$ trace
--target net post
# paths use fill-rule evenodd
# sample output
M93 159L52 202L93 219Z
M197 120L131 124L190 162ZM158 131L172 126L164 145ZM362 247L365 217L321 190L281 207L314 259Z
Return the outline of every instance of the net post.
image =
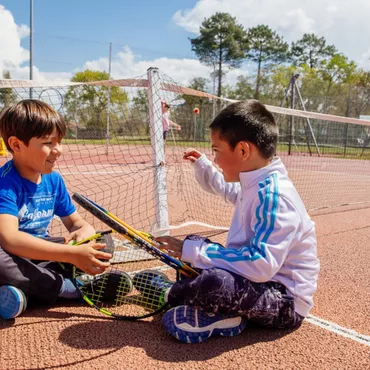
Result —
M152 151L152 157L154 184L155 220L152 227L154 231L158 229L157 236L167 234L168 226L168 211L167 194L166 177L165 158L163 134L161 101L159 93L161 87L158 69L152 67L147 70L148 80L148 86L147 95L148 99L150 132Z
M110 132L110 115L111 95L111 88L112 87L108 86L107 101L107 113L106 140L106 153L104 154L108 155L109 150ZM110 43L109 46L109 65L108 78L110 81L111 77L111 68L112 48L112 43Z
M193 141L195 144L196 140L196 134L197 120L197 116L194 111L195 107L193 110L194 123L193 126L194 126Z

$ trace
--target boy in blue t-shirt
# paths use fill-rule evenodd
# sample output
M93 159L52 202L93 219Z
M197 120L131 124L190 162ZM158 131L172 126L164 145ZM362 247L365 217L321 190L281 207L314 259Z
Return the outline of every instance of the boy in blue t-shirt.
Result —
M57 263L40 261L57 261L73 264L87 273L93 275L100 274L108 268L111 255L100 250L106 246L93 241L87 244L77 246L56 243L49 240L48 227L54 215L58 215L70 234L65 239L66 244L72 240L77 242L95 234L95 229L80 216L72 202L61 175L53 171L58 159L62 153L62 139L66 132L66 124L62 117L47 104L36 100L23 100L12 106L4 109L0 116L0 134L13 158L0 169L0 316L6 319L16 317L26 309L26 295L46 304L52 304L58 297L67 298L77 298L79 295L71 280L67 278Z

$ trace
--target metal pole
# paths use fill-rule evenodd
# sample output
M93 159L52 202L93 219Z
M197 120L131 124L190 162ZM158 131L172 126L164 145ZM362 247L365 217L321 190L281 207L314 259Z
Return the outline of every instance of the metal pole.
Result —
M107 119L106 138L106 156L108 153L109 142L110 132L110 108L111 92L111 88L112 87L108 86L108 93L107 112ZM109 81L111 77L111 67L112 47L112 43L110 43L109 46L109 59L108 76Z
M294 117L292 114L290 118L289 134L288 153L288 155L291 155L291 147L293 139L293 133ZM295 101L295 79L294 75L292 75L291 82L291 95L290 108L293 109L294 109Z
M29 68L30 66L29 76L30 80L33 80L33 0L30 0L30 51ZM29 93L30 99L34 98L33 97L33 90L34 89L30 88Z
M312 126L309 118L306 118L307 123L309 127L313 139L317 152L318 156L320 156L320 152ZM303 110L306 111L305 103L304 102L301 95L300 90L295 80L294 82L296 90L302 106ZM307 140L307 144L309 149L310 155L312 155L308 139L308 137L306 134Z
M344 156L345 158L348 144L348 134L349 124L347 123L345 124L344 141ZM351 85L348 86L347 106L346 113L346 117L349 117L350 115L350 111L351 93Z
M194 112L193 116L194 114L194 128L193 139L194 144L196 140L196 119L197 121L196 116L197 116Z
M213 67L213 95L216 95L216 66L214 62ZM213 106L212 117L212 121L215 118L216 114L216 101L217 100L213 99Z

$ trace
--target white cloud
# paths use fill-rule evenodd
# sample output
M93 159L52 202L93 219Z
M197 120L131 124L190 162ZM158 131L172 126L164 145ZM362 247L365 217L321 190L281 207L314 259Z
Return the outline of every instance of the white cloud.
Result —
M17 26L17 33L20 39L27 37L30 35L30 29L25 25L20 25L22 26Z
M7 69L11 71L17 69L22 63L28 59L28 51L21 47L20 41L22 37L25 37L29 31L25 25L17 26L14 20L13 16L4 6L0 5L0 23L1 27L0 38L0 72L1 76L4 69Z
M350 58L356 60L362 68L370 68L370 49L366 38L370 33L370 23L367 18L370 13L370 3L362 0L354 0L349 4L344 0L311 0L308 5L302 0L280 0L277 6L275 0L199 0L192 9L179 10L173 16L173 20L180 26L196 35L203 20L218 11L230 13L247 28L262 24L267 24L290 42L298 39L306 32L313 32L320 36L324 36L329 43L333 44ZM196 59L172 59L164 57L151 60L142 60L141 56L135 55L131 49L126 46L112 57L112 78L132 78L145 75L148 67L158 67L160 71L177 83L187 85L192 78L197 77L210 78L211 69L203 65ZM29 68L28 64L29 52L21 46L22 38L28 37L30 30L26 25L16 25L12 14L0 4L0 73L5 69L9 69L13 79L29 79ZM104 57L88 61L81 66L69 72L41 72L38 67L34 65L34 80L51 80L61 83L69 80L76 71L88 68L103 71L108 71L108 58ZM248 75L247 65L241 68L230 70L224 78L224 82L229 84L234 85L239 75ZM212 80L208 87L212 92Z
M361 68L369 70L370 68L370 49L369 47L368 51L363 54L360 60L359 65Z
M203 65L196 59L172 59L164 57L152 60L140 60L139 56L135 55L130 48L126 46L115 55L113 56L112 65L112 78L132 78L145 75L148 68L153 67L159 68L160 72L166 75L176 83L186 85L195 77L202 77L209 78L211 69ZM22 38L28 37L30 31L28 27L24 25L17 25L11 13L0 5L0 74L5 69L9 70L13 79L29 79L29 67L28 63L29 55L29 51L21 47L21 42ZM94 60L86 61L82 67L69 72L41 72L37 66L33 65L33 79L39 81L54 81L56 85L70 80L74 73L78 70L90 69L102 71L109 71L108 58L104 57ZM233 72L227 75L226 83L235 84L237 75L247 72L240 70L233 70ZM210 81L209 87L212 92L212 82Z
M21 46L21 40L29 36L31 30L25 25L17 25L11 12L7 10L4 6L0 5L0 78L2 78L2 74L4 70L8 70L10 72L12 79L29 79L29 50L27 50ZM68 81L72 78L72 73L66 72L42 72L35 66L33 66L33 78L39 81L52 80L58 82L63 82Z
M370 13L370 2L362 0L314 0L308 1L302 0L248 0L199 0L192 9L178 10L173 17L173 21L186 30L195 33L199 33L199 28L203 20L218 12L227 12L234 16L246 29L261 24L265 24L283 36L286 41L291 42L300 39L304 33L314 33L321 37L325 37L328 43L334 45L349 58L359 62L362 55L368 48L369 43L370 27L369 17Z
M112 74L112 78L116 79L125 78L132 78L145 75L147 70L151 67L157 67L161 73L172 79L176 83L187 86L193 78L198 77L210 78L211 69L202 64L197 59L180 59L160 58L150 61L138 61L130 48L126 46L113 57L111 66ZM108 58L99 58L101 59L86 62L81 70L88 69L104 71L109 71ZM237 77L241 74L247 74L247 69L233 69L225 76L225 82L231 84L235 84ZM212 90L212 82L210 81L209 86L211 92Z

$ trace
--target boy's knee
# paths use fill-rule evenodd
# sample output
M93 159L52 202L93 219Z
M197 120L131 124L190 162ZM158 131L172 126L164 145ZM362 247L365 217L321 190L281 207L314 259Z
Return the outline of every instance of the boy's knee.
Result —
M201 288L210 291L217 291L221 290L231 292L233 292L235 288L235 282L233 274L223 269L213 268L214 269L203 270L200 276L198 277Z

